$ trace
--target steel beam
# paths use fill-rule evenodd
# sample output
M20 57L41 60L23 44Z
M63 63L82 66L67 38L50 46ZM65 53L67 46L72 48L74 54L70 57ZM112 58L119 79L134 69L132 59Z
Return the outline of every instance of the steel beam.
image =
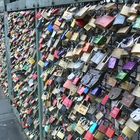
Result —
M41 76L42 70L40 66L39 67L38 63L41 58L41 53L39 49L39 44L40 34L41 34L37 28L38 20L37 22L37 18L35 22L36 30L36 45L37 59L37 67L38 81L38 99L39 113L39 123L40 135L40 139L38 140L42 140L44 139L43 136L43 129L42 125L43 115L43 110L42 99L41 99L43 91L43 82L40 76ZM35 14L37 14L37 9L35 9Z

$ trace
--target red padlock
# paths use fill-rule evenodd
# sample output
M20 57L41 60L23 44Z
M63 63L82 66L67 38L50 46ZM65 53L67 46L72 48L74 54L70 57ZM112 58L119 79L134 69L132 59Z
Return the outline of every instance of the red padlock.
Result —
M63 104L64 105L69 109L69 107L70 109L73 103L73 100L71 96L70 95L64 99Z
M58 50L55 50L54 55L55 58L58 59L59 59L59 54L58 56L59 52Z
M82 19L76 19L76 23L79 27L83 28L86 24L86 22Z
M93 48L93 47L90 42L87 42L83 48L82 51L88 53L90 53Z
M98 130L98 131L102 132L104 135L106 132L108 127L109 126L105 125L105 121L104 121L99 125Z
M103 99L101 103L102 105L106 105L109 100L109 96L107 94Z
M91 133L88 131L87 131L84 137L85 140L96 140L92 133Z
M106 133L105 133L107 137L112 138L113 138L115 134L115 130L110 126L109 128L108 126Z
M121 108L118 107L114 107L112 111L110 112L110 116L115 119L119 118L121 114L122 111ZM118 102L117 106L120 104Z
M121 136L119 136L117 140L123 140L125 139Z

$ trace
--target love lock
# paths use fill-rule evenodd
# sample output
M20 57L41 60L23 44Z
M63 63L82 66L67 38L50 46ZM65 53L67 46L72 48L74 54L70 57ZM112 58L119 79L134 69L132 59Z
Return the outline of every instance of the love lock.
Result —
M111 100L115 100L119 98L121 94L122 90L123 89L117 88L112 88L109 94L109 96Z
M64 139L65 135L65 131L64 128L62 128L60 127L57 133L57 137L61 139L61 140Z
M137 109L133 111L130 115L131 119L135 122L140 122L140 108L137 108Z
M83 115L87 115L86 114L89 108L90 104L90 103L84 100L83 100L81 104L78 106L77 111L78 112Z
M123 106L123 104L120 108L118 107L117 107L119 104L121 102L118 102L118 103L117 106L114 107L112 111L110 112L110 116L115 119L119 118L121 114L122 110L121 110Z

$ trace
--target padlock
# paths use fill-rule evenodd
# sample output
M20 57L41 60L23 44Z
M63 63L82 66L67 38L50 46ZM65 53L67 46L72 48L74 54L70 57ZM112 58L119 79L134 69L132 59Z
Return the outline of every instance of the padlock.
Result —
M81 78L76 76L73 81L72 83L77 86L79 83L81 79Z
M90 43L90 39L84 46L82 50L83 52L90 53L93 48L92 44Z
M135 97L132 95L127 95L123 97L121 101L122 104L129 108L132 107L133 103L134 103Z
M68 109L71 108L71 107L73 103L73 99L70 95L66 97L63 101L63 105L65 105Z
M114 129L110 126L109 128L108 126L106 133L105 133L108 138L113 138L115 134L115 129Z
M57 137L61 139L64 139L65 135L65 131L63 127L62 129L61 126L57 133Z
M123 68L124 71L132 72L136 69L137 65L137 62L130 61L124 65Z
M78 112L83 115L87 115L86 114L89 108L90 104L90 103L84 100L83 100L81 104L78 106L77 111Z
M108 103L109 99L110 99L108 95L106 95L102 100L101 104L104 105L106 105Z
M96 130L97 130L99 126L97 122L94 122L90 128L89 131L91 134L94 134Z
M119 61L120 60L114 57L111 57L109 60L108 64L108 68L113 69L115 69L118 65Z
M99 97L97 96L101 95L102 89L101 87L98 87L96 88L91 91L91 95L93 95Z
M87 131L84 137L85 140L96 140L93 135L93 134L88 131Z
M80 86L77 92L80 96L81 95L84 93L85 89L85 87L83 85L81 88Z
M119 98L122 92L122 89L115 87L116 88L111 88L110 92L109 93L109 97L111 100L115 100Z
M85 123L87 123L87 121L86 118L82 117L80 119L78 122L77 125L76 125L75 130L76 132L78 132L79 134L82 135L86 130L85 130L84 125L87 125ZM83 124L84 123L84 124Z
M72 134L69 134L67 138L67 140L72 140L73 138Z
M136 124L139 122L139 111L140 109L139 108L137 109L130 114L130 117L127 121L125 125L134 131L137 132L140 126L138 125L140 124Z
M134 131L128 127L126 126L125 126L122 131L122 133L130 139L132 138L135 133L135 131Z
M122 110L123 105L122 104L120 108L118 107L117 107L120 103L119 101L115 107L114 107L110 113L110 116L115 119L118 119L120 117Z
M106 133L108 127L109 126L105 124L106 122L104 119L99 126L98 129L98 131L104 134Z
M84 94L88 94L90 90L88 87L85 87L84 92Z
M98 65L102 60L105 56L106 54L99 51L95 53L95 54L91 59L92 62Z
M106 43L105 42L107 41L107 38L106 37L102 35L99 35L95 37L93 42L98 45L102 45Z
M123 82L127 80L129 76L128 77L128 73L121 71L117 74L116 79L122 81Z
M106 135L100 132L98 130L94 135L96 139L97 140L104 140L105 136Z

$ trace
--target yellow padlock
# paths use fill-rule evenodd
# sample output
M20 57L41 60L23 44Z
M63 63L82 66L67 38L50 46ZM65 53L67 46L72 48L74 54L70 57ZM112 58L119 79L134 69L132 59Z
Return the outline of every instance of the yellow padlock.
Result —
M35 63L35 60L32 58L31 58L27 61L32 65L36 64Z

